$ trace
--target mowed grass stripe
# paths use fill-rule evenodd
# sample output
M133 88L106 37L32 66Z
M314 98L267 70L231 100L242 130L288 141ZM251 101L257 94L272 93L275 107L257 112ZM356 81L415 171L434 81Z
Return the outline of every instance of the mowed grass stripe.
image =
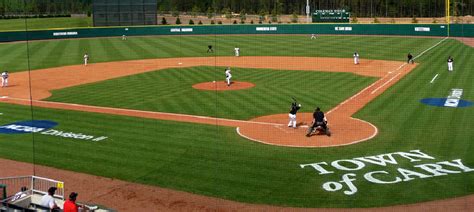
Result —
M122 41L124 44L126 46L131 50L135 52L138 56L137 55L137 59L142 58L152 58L156 57L156 51L153 47L155 46L149 45L145 42L145 39L128 39L124 41Z

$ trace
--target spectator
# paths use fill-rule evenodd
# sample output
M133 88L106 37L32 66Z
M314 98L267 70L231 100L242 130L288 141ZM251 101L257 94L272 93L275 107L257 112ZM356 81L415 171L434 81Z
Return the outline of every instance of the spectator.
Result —
M64 203L63 207L63 211L66 212L78 212L78 209L80 206L76 204L76 200L78 195L79 194L75 192L71 192L69 196L69 199Z
M48 190L48 194L43 196L41 200L41 206L47 207L51 209L57 209L59 208L54 198L55 191L58 189L55 187L50 187Z
M27 187L21 187L21 190L15 194L11 200L11 201L15 201L20 199L26 196L27 196L26 191L28 190Z

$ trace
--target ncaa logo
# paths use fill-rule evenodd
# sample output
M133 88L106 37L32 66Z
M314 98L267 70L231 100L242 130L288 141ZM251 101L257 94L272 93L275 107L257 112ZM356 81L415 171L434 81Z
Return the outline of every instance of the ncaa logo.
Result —
M58 123L52 121L44 120L34 120L30 121L25 121L17 122L0 126L0 134L18 134L35 133L50 129L58 125Z
M457 108L460 107L468 107L473 105L473 103L469 101L463 100L461 98L463 93L463 89L455 88L451 90L449 96L446 98L427 98L420 100L421 103L432 106L445 107Z

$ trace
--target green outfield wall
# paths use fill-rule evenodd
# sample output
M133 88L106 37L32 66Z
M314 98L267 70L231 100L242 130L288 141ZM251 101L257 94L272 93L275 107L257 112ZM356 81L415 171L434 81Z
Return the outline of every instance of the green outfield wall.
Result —
M194 26L190 25L182 26L164 26L142 27L125 27L103 28L83 28L71 29L49 30L27 31L20 31L0 32L0 42L6 42L32 40L43 40L54 39L104 37L128 35L128 36L165 35L201 35L254 34L325 34L348 35L388 35L411 36L447 36L449 27L449 35L457 37L474 37L474 24L453 24L449 25L437 24L284 24L264 25L260 24L258 25L216 25Z

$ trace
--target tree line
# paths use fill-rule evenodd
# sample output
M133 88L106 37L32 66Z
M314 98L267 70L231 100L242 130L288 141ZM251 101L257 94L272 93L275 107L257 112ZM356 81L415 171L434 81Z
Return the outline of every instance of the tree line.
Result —
M305 15L306 11L306 0L157 0L157 11L160 13L176 13L213 14L240 13L249 14L272 15L290 14ZM352 16L361 17L442 17L445 13L445 0L310 0L310 10L344 9L352 13ZM17 14L53 14L90 13L93 0L0 0L0 15ZM474 15L474 0L451 0L451 13L453 16L462 15Z
M353 16L362 17L441 17L445 15L445 0L310 0L309 3L311 10L344 9L352 13ZM289 14L306 15L306 0L158 0L158 5L159 11L189 11L207 13L213 12L223 14L227 11L237 13L260 14L264 13L269 14ZM472 15L474 11L474 0L451 0L451 14L456 15Z
M92 0L0 0L0 15L4 16L13 15L29 15L52 14L85 14L91 11Z

